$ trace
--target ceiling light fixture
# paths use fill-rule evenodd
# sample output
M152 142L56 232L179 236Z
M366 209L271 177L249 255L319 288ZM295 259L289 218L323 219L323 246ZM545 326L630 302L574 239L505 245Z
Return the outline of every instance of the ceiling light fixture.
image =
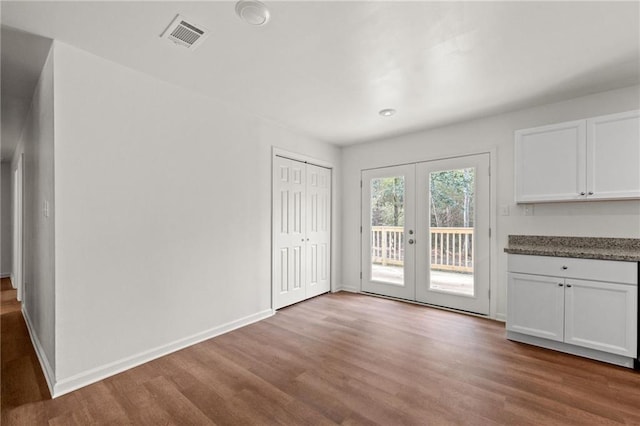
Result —
M396 110L391 108L386 108L388 109L383 109L379 111L379 115L383 116L384 117L388 117L393 116L396 112Z
M239 17L250 25L259 26L266 24L270 17L270 12L264 4L256 0L241 0L236 3L235 11Z

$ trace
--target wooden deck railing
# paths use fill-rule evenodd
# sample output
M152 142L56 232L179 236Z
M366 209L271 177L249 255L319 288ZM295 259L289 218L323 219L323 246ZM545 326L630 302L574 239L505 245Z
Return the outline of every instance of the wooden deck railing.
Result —
M437 270L446 270L460 272L473 272L473 228L451 227L434 227L430 229L431 249L431 268ZM384 226L373 226L371 238L372 246L372 262L377 264L402 266L404 262L404 227Z

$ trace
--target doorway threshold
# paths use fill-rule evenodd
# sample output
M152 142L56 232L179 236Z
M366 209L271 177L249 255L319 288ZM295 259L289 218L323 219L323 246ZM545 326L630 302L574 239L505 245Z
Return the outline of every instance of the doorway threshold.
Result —
M370 292L365 291L361 291L360 294L401 302L412 304L420 306L432 308L468 315L480 318L488 319L498 321L488 315L478 313L474 312L456 309L444 306L437 305L413 300L398 298Z

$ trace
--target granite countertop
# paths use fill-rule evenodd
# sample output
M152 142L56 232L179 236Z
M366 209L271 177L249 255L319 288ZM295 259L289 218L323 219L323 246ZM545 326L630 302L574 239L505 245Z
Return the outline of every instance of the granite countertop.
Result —
M517 235L508 235L508 246L503 250L507 253L517 254L577 258L640 262L640 239L632 238L615 238L581 237L543 236Z

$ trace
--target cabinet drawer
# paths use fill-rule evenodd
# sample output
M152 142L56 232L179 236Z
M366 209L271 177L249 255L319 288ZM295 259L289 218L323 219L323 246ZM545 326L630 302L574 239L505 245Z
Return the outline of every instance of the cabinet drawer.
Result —
M508 272L553 276L557 277L582 279L636 285L638 284L638 264L634 262L569 258L545 256L516 255L509 254L508 259Z

